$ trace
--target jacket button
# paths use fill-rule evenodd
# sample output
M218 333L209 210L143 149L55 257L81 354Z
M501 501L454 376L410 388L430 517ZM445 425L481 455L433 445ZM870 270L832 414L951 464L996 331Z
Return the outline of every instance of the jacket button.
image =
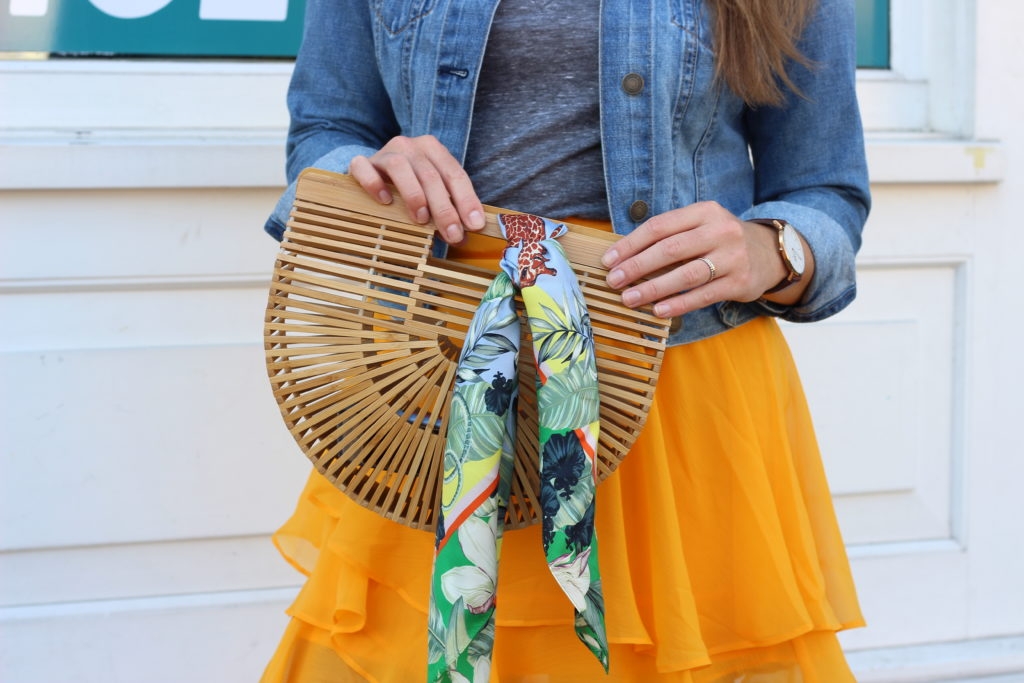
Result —
M644 87L644 80L642 76L636 73L629 73L622 78L621 85L624 91L629 95L635 96L641 93Z
M682 329L683 325L683 316L677 316L672 318L670 323L669 330L669 334L674 334L678 332Z
M637 200L632 203L629 208L629 215L632 220L636 222L640 222L647 216L649 208L647 203L641 200Z

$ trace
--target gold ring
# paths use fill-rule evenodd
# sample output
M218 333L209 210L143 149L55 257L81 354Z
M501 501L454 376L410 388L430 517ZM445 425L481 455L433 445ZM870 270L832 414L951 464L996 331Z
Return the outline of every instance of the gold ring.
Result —
M704 284L709 283L714 280L717 274L717 270L715 266L711 260L705 257L700 257L696 260L702 261L708 267L709 271L709 276L707 280Z

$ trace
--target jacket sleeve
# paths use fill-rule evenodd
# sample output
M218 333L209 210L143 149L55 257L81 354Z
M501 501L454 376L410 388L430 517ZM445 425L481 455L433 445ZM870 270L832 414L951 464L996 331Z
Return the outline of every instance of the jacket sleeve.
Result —
M289 184L265 226L267 232L280 241L294 199L296 179L304 168L315 167L337 172L346 172L353 156L372 154L399 132L388 94L378 70L373 41L372 20L366 0L309 0L306 4L303 38L290 82L287 98L290 120L286 150L287 154L286 175Z
M818 8L803 34L799 47L809 61L807 66L794 63L789 74L800 92L788 92L782 107L763 107L749 110L746 117L755 176L755 204L741 218L778 218L790 222L805 238L815 258L815 273L800 303L787 307L760 301L749 305L794 322L813 322L837 313L854 299L856 292L854 258L861 245L861 233L871 205L862 127L856 95L855 20L853 3L843 0L819 0Z

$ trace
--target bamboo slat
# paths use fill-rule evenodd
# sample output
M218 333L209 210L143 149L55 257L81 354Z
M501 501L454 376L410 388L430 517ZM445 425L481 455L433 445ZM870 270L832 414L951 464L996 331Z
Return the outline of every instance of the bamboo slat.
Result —
M270 283L264 330L266 364L272 390L286 425L309 460L342 491L361 504L387 517L417 529L432 530L436 524L448 411L458 355L473 313L495 272L432 257L434 226L411 223L400 196L391 205L379 205L347 176L311 169L300 176L295 202ZM559 239L576 272L592 314L602 400L597 472L601 481L615 470L638 436L650 407L668 333L668 322L652 315L649 309L634 311L621 305L618 293L606 287L600 257L616 237L598 230L569 224L569 232ZM515 530L539 520L538 425L530 340L527 334L521 351L519 415L515 466L506 527ZM501 240L497 215L508 211L486 206L485 234Z

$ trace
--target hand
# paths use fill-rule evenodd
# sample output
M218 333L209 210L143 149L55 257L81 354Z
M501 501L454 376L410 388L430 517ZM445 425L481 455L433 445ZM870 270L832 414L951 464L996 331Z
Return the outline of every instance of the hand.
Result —
M632 308L652 303L654 314L664 318L674 317L722 301L755 301L785 277L786 270L778 252L776 233L762 225L744 222L716 202L700 202L653 217L607 250L601 262L610 269L607 279L609 286L621 290L623 304ZM774 301L785 304L798 302L813 272L813 260L805 244L809 262L803 280L769 297ZM714 277L711 277L711 267L701 257L714 263ZM629 286L646 277L652 279Z
M433 135L416 137L399 136L392 139L370 157L358 156L351 160L349 172L369 194L383 204L391 203L393 198L387 184L391 183L406 203L411 217L417 223L426 224L432 217L443 239L452 245L463 241L465 230L479 230L485 226L483 207L466 172L455 158Z

